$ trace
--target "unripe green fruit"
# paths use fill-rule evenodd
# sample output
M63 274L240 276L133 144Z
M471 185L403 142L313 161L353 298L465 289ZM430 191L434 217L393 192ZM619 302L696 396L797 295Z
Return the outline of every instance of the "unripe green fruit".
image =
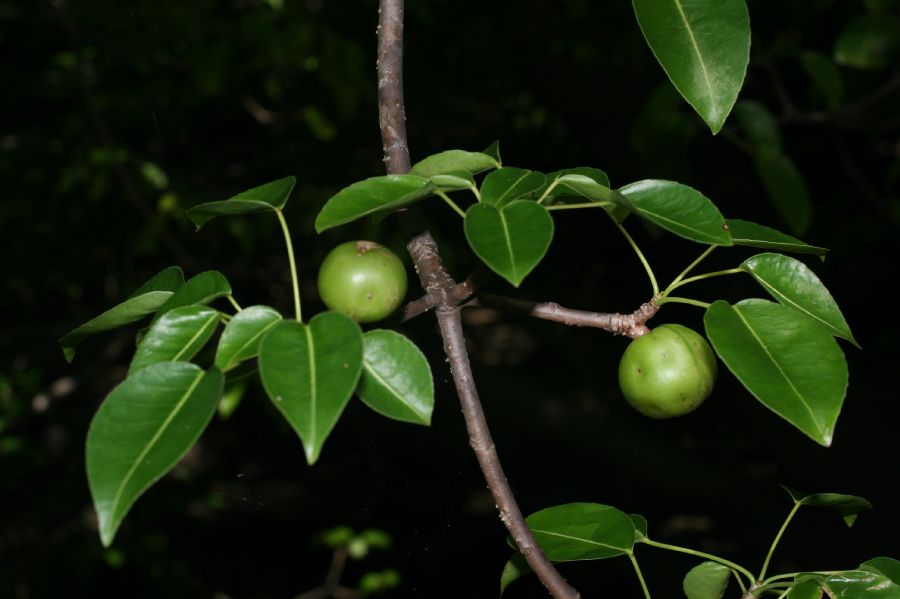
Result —
M406 270L402 262L393 252L377 243L369 241L350 241L335 247L326 257L321 266L318 277L319 295L329 309L343 314L359 322L373 322L383 319L395 311L404 299L407 288Z
M701 335L686 327L675 324L666 324L658 327L631 342L622 356L619 368L619 386L626 400L641 413L652 418L669 418L686 414L699 407L710 393L715 382L717 371L717 362L712 349Z

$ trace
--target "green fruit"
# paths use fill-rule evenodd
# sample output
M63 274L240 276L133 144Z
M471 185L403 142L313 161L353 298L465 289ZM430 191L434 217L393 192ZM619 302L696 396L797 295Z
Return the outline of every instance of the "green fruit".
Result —
M715 355L704 337L688 328L677 324L667 324L658 327L631 342L622 356L619 368L619 386L626 400L641 413L652 418L669 418L686 414L697 408L711 392L716 378L717 366Z
M371 322L381 320L395 311L404 299L407 288L407 275L403 263L393 252L377 243L369 241L352 241L337 246L327 255L320 268L318 279L319 295L329 309L343 314L359 322Z

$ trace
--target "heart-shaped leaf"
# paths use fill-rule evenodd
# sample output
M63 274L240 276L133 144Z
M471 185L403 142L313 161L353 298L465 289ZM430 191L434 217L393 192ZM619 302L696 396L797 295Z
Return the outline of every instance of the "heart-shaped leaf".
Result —
M412 204L433 194L437 187L424 176L404 175L389 175L369 178L346 187L329 199L316 218L315 225L316 231L320 233L326 230L358 219L377 212L392 210Z
M488 174L482 183L481 190L481 201L500 208L519 198L534 192L543 186L545 179L545 175L539 172L513 167L504 167Z
M357 384L362 367L363 357L362 333L354 321L336 312L324 312L313 318L308 325L292 321L283 321L271 329L260 345L258 362L261 379L268 396L297 433L303 444L308 463L313 464L318 458L325 440L337 422Z
M739 245L758 248L814 255L822 257L829 251L825 248L812 246L796 238L765 226L739 219L729 219L726 221L734 244Z
M638 22L647 42L672 83L709 126L713 134L718 133L736 100L743 83L749 59L750 39L750 27L748 11L745 0L719 0L715 2L693 2L686 0L632 0Z
M242 192L226 200L203 203L186 210L186 214L196 226L198 230L208 222L217 217L279 210L283 208L296 184L296 177L288 176Z
M516 287L537 265L545 255L553 236L554 226L552 218L543 206L531 201L515 200L501 209L485 203L474 204L467 210L464 223L464 231L469 244L475 253L485 264Z
M134 292L128 298L133 298L154 291L166 291L173 292L184 284L184 277L182 269L177 266L172 266L164 269L143 284Z
M851 527L860 512L873 508L872 504L862 497L844 494L828 493L804 494L788 487L782 486L797 504L808 506L834 508L839 512L847 525Z
M630 517L614 507L592 503L571 503L545 509L531 515L525 520L543 551L550 560L555 561L590 560L607 558L632 553L635 535L634 526Z
M231 294L232 290L226 278L219 271L206 271L188 279L182 286L178 288L158 310L153 321L157 320L168 311L178 307L190 305L205 305L221 297Z
M828 331L817 322L792 308L764 300L750 299L731 305L720 299L707 309L704 319L706 332L716 352L729 369L760 402L824 447L830 445L846 391L848 379L847 365L842 351Z
M766 253L752 257L741 264L740 268L749 274L780 303L794 308L808 315L818 321L834 335L845 339L859 347L853 336L847 323L834 299L813 271L800 261L780 254Z
M788 225L791 231L800 235L804 234L809 228L812 216L812 204L806 183L802 175L789 157L781 153L771 154L756 152L754 156L754 166L772 203L779 215Z
M255 357L258 353L261 340L269 330L282 320L282 316L275 310L267 306L258 305L249 307L237 313L227 324L220 338L215 358L215 365L225 372L234 368L243 361Z
M216 310L203 306L192 305L179 307L169 311L153 323L146 334L142 337L128 371L129 376L141 369L156 363L174 361L189 361L209 340L215 331L219 320L219 314Z
M429 425L434 405L434 387L431 371L426 358L414 343L399 333L387 330L371 330L363 335L363 370L356 392L365 404L377 412L390 418L417 424Z
M113 389L93 418L88 434L86 446L86 469L103 545L110 545L120 524L133 504L149 487L170 470L193 445L212 417L223 387L223 376L215 367L206 373L196 365L184 362L160 362L138 371Z
M516 552L507 562L501 574L500 583L500 595L502 596L508 586L516 580L532 572L530 567L524 557L520 554Z
M900 599L900 586L882 573L875 570L861 570L848 571L830 575L822 583L830 592L832 597L836 597L852 599Z
M449 150L429 156L412 166L409 173L420 177L430 177L436 175L450 173L456 171L462 171L473 175L484 171L501 167L499 158L487 153L458 150Z
M700 192L688 186L676 182L663 180L643 180L624 186L619 190L626 199L628 208L633 212L667 230L685 238L699 243L729 246L734 244L724 219L714 204Z
M683 581L683 589L687 599L721 599L726 591L731 574L730 568L716 562L706 561L693 568L688 572Z

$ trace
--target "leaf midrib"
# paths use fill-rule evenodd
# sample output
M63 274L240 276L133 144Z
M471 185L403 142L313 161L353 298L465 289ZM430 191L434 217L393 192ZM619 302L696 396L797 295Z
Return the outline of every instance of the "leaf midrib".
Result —
M690 23L684 10L681 0L673 0L674 3L682 19L690 40L699 62L709 94L710 101L715 102L715 96L707 67Z
M210 315L206 322L200 327L182 348L170 361L178 361L191 347L195 341L203 336L211 324L215 324L218 319L218 313L216 312Z
M498 211L503 230L505 241L506 239L506 248L509 256L511 273L513 279L518 279L517 270L512 245L512 241L510 236L506 218L502 209Z
M414 407L404 400L404 396L397 391L371 366L370 362L364 359L363 362L364 367L369 374L391 393L395 396L398 401L420 419L424 419L424 415L414 408Z
M723 241L705 231L666 217L656 212L651 211L646 208L635 205L636 210L654 218L670 223L675 228L685 229L691 231L707 240L712 240L713 244L721 245Z
M579 537L568 535L561 533L534 528L531 529L535 533L539 533L584 543L618 551L623 553L627 553L628 549L623 548Z
M310 439L309 444L308 458L311 459L314 454L317 443L316 442L317 428L315 419L317 406L317 381L315 351L315 346L311 329L311 326L304 326L304 330L307 340L307 347L309 356L310 380L309 435Z
M754 272L753 274L759 283L777 299L782 303L790 306L820 322L832 331L840 336L845 335L844 331L839 327L800 305L790 297L778 290L765 279L761 274Z
M281 318L280 316L268 324L250 338L247 342L240 346L238 348L231 356L223 370L229 370L233 367L232 363L235 367L239 362L234 363L235 358L238 356L257 339L273 327L281 322Z

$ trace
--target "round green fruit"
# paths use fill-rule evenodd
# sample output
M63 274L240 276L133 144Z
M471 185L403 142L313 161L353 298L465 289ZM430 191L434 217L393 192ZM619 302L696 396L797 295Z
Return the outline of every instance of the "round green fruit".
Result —
M359 322L373 322L383 319L395 311L404 299L407 288L406 270L401 260L393 252L377 243L369 241L351 241L335 247L326 257L321 266L318 277L318 286L321 299L329 309L343 314Z
M619 367L619 386L626 400L641 413L652 418L670 418L686 414L699 407L711 392L717 375L717 362L711 347L701 335L686 327L675 324L666 324L658 327L631 342L622 356Z

